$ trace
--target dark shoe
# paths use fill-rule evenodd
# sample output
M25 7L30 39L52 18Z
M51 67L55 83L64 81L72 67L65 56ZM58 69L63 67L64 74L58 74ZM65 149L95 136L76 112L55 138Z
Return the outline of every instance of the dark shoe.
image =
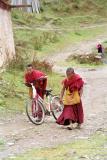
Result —
M67 126L68 131L69 130L72 130L73 128L73 124L71 122L71 124Z
M67 127L68 130L72 130L72 128L71 127Z

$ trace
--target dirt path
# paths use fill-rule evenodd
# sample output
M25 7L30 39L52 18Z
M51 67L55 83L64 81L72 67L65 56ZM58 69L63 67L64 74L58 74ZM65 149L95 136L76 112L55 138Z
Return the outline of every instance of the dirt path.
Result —
M49 31L74 31L74 29L70 28L72 29L68 28L62 28L62 29L58 27L52 27L51 23L52 22L48 23L42 27L43 26L32 26L32 28L28 26L21 26L17 25L12 27L16 30L19 29L23 30L27 29L25 30L34 30ZM104 24L92 24L94 25L87 24L89 25L85 24L81 25L80 26L79 30L90 29L99 27L103 27L107 26L107 23L102 23Z
M80 130L74 129L76 130L70 131L63 129L61 129L55 122L53 118L54 117L46 117L45 122L43 125L37 126L34 125L29 122L26 116L27 115L22 115L18 114L9 119L7 118L8 119L1 118L0 123L0 135L1 139L5 139L6 145L4 149L5 150L0 151L0 159L2 159L10 156L11 157L15 155L23 152L34 147L36 148L54 146L58 144L67 143L73 140L78 139L83 139L87 138L98 130L103 131L107 128L107 95L107 67L103 67L105 68L100 68L96 70L80 69L76 69L76 72L80 73L86 83L84 89L83 102L84 106L85 118L85 122L82 129ZM76 50L78 50L79 52L80 45L84 44L83 45L84 52L85 52L86 44L88 43L88 49L91 49L95 43L94 41L90 41L90 44L89 42L84 42L85 44L81 43L76 45ZM62 67L56 66L56 70L54 66L54 69L58 72L64 74L66 68ZM61 60L62 56L62 52L54 57L54 61L57 62L59 61L58 56ZM63 51L63 58L65 59L72 53L67 54ZM70 51L75 49L71 46ZM106 40L106 37L103 36L103 40Z

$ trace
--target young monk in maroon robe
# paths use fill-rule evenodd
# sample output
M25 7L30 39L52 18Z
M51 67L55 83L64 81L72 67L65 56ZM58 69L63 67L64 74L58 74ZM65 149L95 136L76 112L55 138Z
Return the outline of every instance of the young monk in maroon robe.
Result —
M67 129L73 129L73 125L71 124L75 123L79 124L77 126L78 130L80 128L82 123L83 123L84 116L83 111L82 101L80 99L80 103L73 105L64 105L64 108L62 113L59 118L58 117L57 123L61 125L65 125ZM63 100L64 92L69 88L70 93L72 93L76 90L78 90L78 91L80 98L81 98L83 90L83 87L84 83L82 79L79 75L75 73L73 68L68 68L66 72L67 78L66 77L63 81L63 87L61 91L60 100L61 103L63 103Z
M42 72L37 70L34 70L32 64L30 64L27 66L27 70L25 74L25 83L27 87L28 85L29 89L29 94L31 98L32 96L32 88L30 87L30 83L34 83L36 89L38 94L42 97L40 98L44 98L44 90L46 89L47 83L47 78L45 74L45 73Z

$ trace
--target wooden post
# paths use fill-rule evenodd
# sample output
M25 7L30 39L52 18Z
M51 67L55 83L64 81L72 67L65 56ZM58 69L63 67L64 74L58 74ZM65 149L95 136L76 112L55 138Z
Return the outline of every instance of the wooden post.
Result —
M25 5L21 4L23 5L11 5L11 8L21 8L28 7L32 7L32 5Z
M11 13L11 6L8 4L7 4L5 0L0 0L0 67L3 67L11 61L15 56L15 49L13 35L12 26L11 15L10 11Z

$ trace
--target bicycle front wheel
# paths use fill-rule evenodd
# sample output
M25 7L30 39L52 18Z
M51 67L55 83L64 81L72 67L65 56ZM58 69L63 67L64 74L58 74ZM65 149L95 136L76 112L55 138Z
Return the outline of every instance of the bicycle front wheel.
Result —
M34 124L39 125L43 123L44 122L45 114L44 108L42 104L38 101L37 102L34 100L29 100L26 105L26 113L30 121Z
M58 96L54 96L52 99L51 110L52 114L56 121L61 114L63 110L64 106L61 104L60 103L60 98Z

